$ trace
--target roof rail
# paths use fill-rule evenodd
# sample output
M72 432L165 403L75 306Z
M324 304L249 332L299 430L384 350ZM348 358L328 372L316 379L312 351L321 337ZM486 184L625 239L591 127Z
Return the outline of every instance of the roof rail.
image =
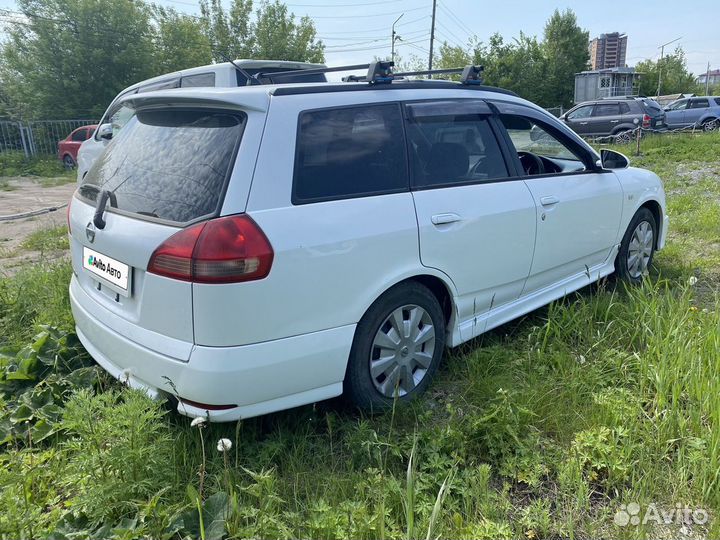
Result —
M356 75L350 75L343 78L343 82L367 82L371 84L383 84L390 83L396 78L421 75L461 74L460 83L465 84L482 84L482 78L483 66L474 66L470 65L460 68L399 72L393 72L394 62L384 61L375 61L368 64L360 64L279 72L258 73L253 76L259 83L262 76L271 78L275 75L281 75L286 76L290 75L313 74L346 71L367 70L366 75L362 76Z

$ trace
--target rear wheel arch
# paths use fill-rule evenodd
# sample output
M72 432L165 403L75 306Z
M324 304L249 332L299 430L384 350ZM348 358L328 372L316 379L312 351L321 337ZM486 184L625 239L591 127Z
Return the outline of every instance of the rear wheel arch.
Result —
M404 283L414 281L424 286L430 290L437 299L442 308L446 325L450 325L455 309L452 290L451 286L443 279L433 274L423 273L401 279L393 283L377 294L365 308L363 315L367 312L375 301L389 291Z

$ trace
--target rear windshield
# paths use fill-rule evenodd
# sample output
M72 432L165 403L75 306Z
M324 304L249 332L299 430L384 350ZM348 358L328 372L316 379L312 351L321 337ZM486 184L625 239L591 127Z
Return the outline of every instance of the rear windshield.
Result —
M656 101L648 99L644 99L646 100L642 100L642 101L647 108L656 110L657 111L662 111L662 108Z
M110 190L109 205L123 211L164 220L183 223L216 213L219 209L224 188L245 123L244 114L213 110L165 110L138 111L114 139L86 176L79 190L81 196L94 204L101 191Z

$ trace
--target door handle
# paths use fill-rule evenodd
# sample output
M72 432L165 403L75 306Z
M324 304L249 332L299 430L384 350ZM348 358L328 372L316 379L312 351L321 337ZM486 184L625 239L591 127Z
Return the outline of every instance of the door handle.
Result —
M620 121L618 120L614 120L610 121L610 123L617 123Z
M551 206L556 204L559 202L559 198L555 196L545 196L540 199L541 204L544 206Z
M580 122L580 125L586 125L589 123L587 122Z
M461 217L454 213L444 213L440 214L432 215L431 220L434 225L450 224L456 222L461 221Z

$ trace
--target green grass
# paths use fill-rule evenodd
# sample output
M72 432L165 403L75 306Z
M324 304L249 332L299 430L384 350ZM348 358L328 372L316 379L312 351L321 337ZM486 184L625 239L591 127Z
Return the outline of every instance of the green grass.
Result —
M679 524L617 527L612 518L621 505L635 502L667 512L679 505L708 510L711 522L691 529L693 537L720 537L720 331L718 194L716 180L720 136L643 140L643 155L633 163L656 170L666 181L672 224L667 249L658 256L655 271L642 287L629 288L612 281L583 290L452 351L425 397L410 405L373 418L360 415L337 400L231 424L192 428L186 419L100 376L91 391L52 393L63 413L40 443L31 440L44 416L32 417L33 429L22 431L7 413L5 422L20 433L0 456L0 538L44 537L53 532L69 537L236 538L673 538L681 536ZM42 359L54 356L72 327L67 302L68 263L46 267L37 264L0 283L0 335L14 356L6 356L6 375L28 357L38 325L51 323L61 328L35 348ZM2 390L6 409L16 411L17 391ZM215 450L220 437L234 442L228 454ZM57 387L43 379L22 388ZM37 391L29 402L42 405Z
M67 226L63 225L52 228L43 228L36 231L29 235L23 242L20 247L25 250L37 251L42 254L52 252L69 249L69 244Z
M47 182L50 185L57 185L68 182L74 179L75 175L74 171L65 169L61 161L55 156L43 156L26 158L22 152L2 152L0 155L0 177L27 176L33 176L43 178L43 183Z

